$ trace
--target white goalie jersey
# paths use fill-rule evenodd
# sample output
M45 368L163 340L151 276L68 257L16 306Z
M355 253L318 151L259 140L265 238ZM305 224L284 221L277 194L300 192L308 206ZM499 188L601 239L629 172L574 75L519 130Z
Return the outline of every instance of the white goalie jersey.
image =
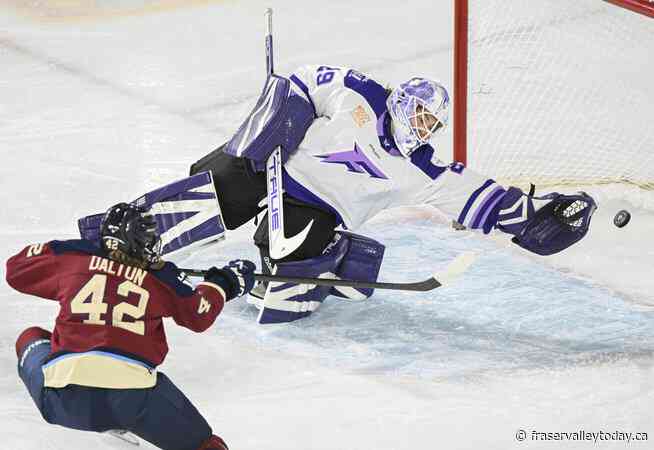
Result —
M495 225L490 213L501 199L506 189L491 180L465 168L460 163L445 164L437 157L435 149L426 143L406 158L397 149L391 133L391 120L385 103L389 93L382 85L352 69L323 66L303 66L290 76L291 84L296 93L305 96L313 106L316 118L308 130L303 141L284 166L284 188L291 196L334 212L346 228L355 229L384 209L400 206L429 204L469 228L483 229L487 233Z

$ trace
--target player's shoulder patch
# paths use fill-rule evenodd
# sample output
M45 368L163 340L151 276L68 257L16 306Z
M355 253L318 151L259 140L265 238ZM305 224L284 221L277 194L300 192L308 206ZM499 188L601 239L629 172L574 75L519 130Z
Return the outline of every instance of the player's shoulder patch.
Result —
M358 105L351 113L353 119L355 123L359 128L363 127L371 121L370 117L362 105Z
M351 68L347 73L344 79L344 85L348 88L360 94L368 103L374 111L378 119L386 110L386 100L388 96L387 90L381 85L372 79L361 73Z
M98 244L88 240L80 239L75 240L69 240L61 241L55 240L50 242L49 245L52 250L55 254L60 254L72 252L78 252L102 256L104 255Z

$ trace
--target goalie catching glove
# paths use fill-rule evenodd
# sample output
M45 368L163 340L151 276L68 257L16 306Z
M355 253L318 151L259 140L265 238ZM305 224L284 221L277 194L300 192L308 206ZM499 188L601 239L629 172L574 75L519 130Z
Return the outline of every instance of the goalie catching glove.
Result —
M539 197L533 196L534 186L527 195L522 190L510 186L499 205L496 227L502 231L514 235L511 241L530 251L540 255L550 255L564 250L584 237L589 228L591 218L597 207L595 202L588 194L581 192L574 195L563 195L555 192Z

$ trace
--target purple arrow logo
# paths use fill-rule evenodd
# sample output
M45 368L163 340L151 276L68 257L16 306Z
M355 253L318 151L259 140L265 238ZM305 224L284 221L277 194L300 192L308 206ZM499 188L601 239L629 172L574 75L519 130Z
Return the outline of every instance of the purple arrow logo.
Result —
M362 173L367 172L372 178L388 179L379 168L374 165L361 150L355 142L353 150L334 153L327 155L314 155L319 158L322 158L322 162L342 164L346 165L349 171L357 173Z

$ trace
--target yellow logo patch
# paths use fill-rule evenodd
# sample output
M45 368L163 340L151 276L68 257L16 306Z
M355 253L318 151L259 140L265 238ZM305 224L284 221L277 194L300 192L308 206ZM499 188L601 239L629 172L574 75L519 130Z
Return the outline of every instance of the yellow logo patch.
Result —
M354 120L358 127L362 127L366 124L372 120L362 105L358 105L351 113Z

